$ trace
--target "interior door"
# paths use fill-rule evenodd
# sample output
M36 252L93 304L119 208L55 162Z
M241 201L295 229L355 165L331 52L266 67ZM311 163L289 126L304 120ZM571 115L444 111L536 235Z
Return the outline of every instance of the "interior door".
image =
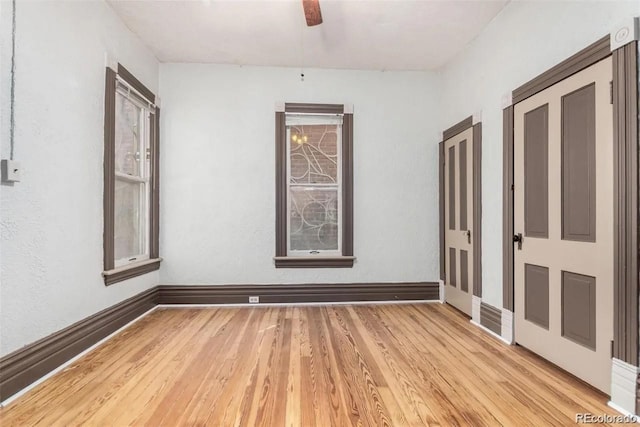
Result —
M613 333L613 111L610 99L610 82L612 78L612 58L608 58L515 105L514 112L514 253L515 341L605 392L610 393L611 343Z
M474 237L473 228L473 129L470 128L444 141L445 169L445 265L446 277L445 298L447 302L471 317L473 283L473 252L472 241Z

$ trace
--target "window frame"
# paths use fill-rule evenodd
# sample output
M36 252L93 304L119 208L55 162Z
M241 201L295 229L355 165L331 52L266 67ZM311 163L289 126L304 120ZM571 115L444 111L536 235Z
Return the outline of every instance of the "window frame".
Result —
M275 121L276 157L276 253L274 260L276 268L352 268L355 260L353 253L353 112L352 107L338 104L285 103L276 107ZM339 221L339 243L340 253L329 253L323 251L313 255L293 253L288 249L289 239L289 166L288 156L289 150L289 141L287 141L286 113L301 114L334 114L343 116L342 131L339 144L340 149L338 156L340 160L339 169L339 197L341 213Z
M320 184L292 184L291 179L291 166L290 155L292 146L291 137L291 130L287 126L285 113L285 139L287 146L287 160L286 164L287 176L286 180L287 184L287 195L291 194L293 188L316 187L319 189L335 189L340 205L342 204L342 155L342 131L337 136L337 151L336 155L337 167L337 175L335 184L324 183ZM287 256L306 256L310 255L310 251L306 250L294 250L289 246L291 243L291 215L292 201L291 197L287 197L287 243L288 245ZM338 247L334 250L326 250L318 249L314 251L317 255L326 256L341 256L342 252L342 239L338 238ZM342 229L342 213L339 213L337 223L338 235L340 238ZM343 126L343 114L326 114L323 116L332 117L338 116L341 118L339 126L341 131ZM321 116L317 114L310 114L308 115L316 118ZM298 113L298 118L305 115Z
M159 269L161 260L159 253L159 129L160 109L156 102L156 96L123 66L119 63L116 71L106 66L105 101L104 139L104 182L103 205L104 220L103 241L103 270L102 275L106 286L154 271ZM148 254L141 259L121 265L116 265L115 254L115 184L116 180L115 161L116 92L118 78L141 96L150 102L149 111L148 123L150 159L149 163L147 208L145 214L148 218L147 242Z
M136 262L147 260L151 258L150 253L150 244L151 222L150 208L151 186L151 128L153 124L151 121L151 114L155 109L147 100L139 96L136 90L121 82L122 86L127 86L127 95L120 90L121 86L117 84L116 97L116 102L118 102L118 96L125 97L126 101L133 105L136 109L140 126L139 141L139 157L145 156L143 161L138 160L140 166L137 175L131 175L117 171L117 166L114 175L117 184L124 182L134 184L143 185L144 191L140 192L138 202L141 215L138 220L144 223L145 227L140 231L140 235L144 250L140 252L127 257L119 258L114 257L114 267L118 268L130 265ZM117 151L118 147L114 145L114 150ZM131 96L131 92L134 92L134 96Z

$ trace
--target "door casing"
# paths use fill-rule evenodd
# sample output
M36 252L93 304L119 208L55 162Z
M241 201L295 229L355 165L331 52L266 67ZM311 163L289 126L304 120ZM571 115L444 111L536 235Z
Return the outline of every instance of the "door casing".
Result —
M444 282L446 278L445 252L446 248L445 227L445 161L444 142L454 136L471 128L473 132L472 154L473 158L473 214L471 219L475 237L472 240L473 255L472 273L473 279L473 297L482 298L482 227L481 223L482 215L482 190L481 186L482 172L481 168L482 158L482 124L479 120L476 124L472 115L445 130L442 135L442 140L439 144L439 181L440 255L440 280Z
M612 368L610 345L613 335L613 181L612 108L610 104L611 56L516 104L514 114L514 198L514 214L515 233L522 233L522 241L515 250L514 281L514 335L517 342L587 381L606 393L610 393ZM570 182L569 178L581 164L581 179Z
M514 294L513 189L513 136L514 105L519 102L596 63L609 56L613 59L613 81L612 85L614 161L614 258L614 328L613 357L634 366L638 366L638 293L639 284L638 265L638 213L640 209L638 194L639 183L638 176L638 126L638 41L633 41L611 52L610 36L607 35L591 45L512 92L512 104L503 109L503 304L503 309L514 312Z

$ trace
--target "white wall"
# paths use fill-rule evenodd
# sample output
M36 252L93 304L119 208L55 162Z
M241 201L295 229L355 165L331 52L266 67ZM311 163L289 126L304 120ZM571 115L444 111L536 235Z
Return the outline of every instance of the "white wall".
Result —
M620 22L630 17L640 15L640 2L623 2L605 1L597 2L575 1L526 2L514 1L507 6L474 41L471 45L440 71L443 89L442 98L441 128L445 128L478 111L482 111L483 133L483 160L482 164L483 210L483 300L497 307L502 305L502 97L521 85L607 34Z
M16 159L21 162L23 170L22 182L9 186L0 186L0 240L2 251L0 282L0 355L6 354L159 283L157 272L106 288L102 279L102 184L105 50L122 63L154 91L158 85L158 64L155 58L124 25L105 2L99 1L64 2L17 2L16 100ZM1 1L2 29L1 153L3 158L9 155L8 84L10 50L10 2Z
M102 280L102 182L104 51L129 68L152 90L158 90L158 62L102 1L62 2L18 2L16 106L16 159L23 163L23 181L13 186L0 186L0 355L4 355L156 284L199 284L436 281L438 277L437 133L480 109L483 123L483 205L484 299L494 306L501 306L501 275L502 96L610 31L619 20L640 14L639 2L511 2L465 50L438 73L306 70L306 81L301 83L297 69L175 64L161 65L162 135L161 254L165 258L161 271L106 288ZM274 269L272 258L274 253L274 104L279 101L350 103L355 106L355 249L358 260L353 269ZM0 154L8 156L10 2L0 0Z
M162 100L161 251L164 258L160 276L161 284L231 284L432 281L438 280L438 193L437 136L438 92L435 75L410 71L405 73L332 70L307 70L301 83L298 69L210 65L161 64L160 83ZM275 169L274 108L277 101L354 104L354 243L357 262L352 269L275 269L273 262L275 247Z

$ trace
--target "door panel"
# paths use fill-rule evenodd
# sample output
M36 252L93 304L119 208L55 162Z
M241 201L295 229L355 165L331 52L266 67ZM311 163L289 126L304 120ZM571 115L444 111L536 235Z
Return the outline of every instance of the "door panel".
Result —
M524 233L520 248L514 247L514 309L516 342L528 348L605 392L609 394L611 365L610 343L613 338L613 115L609 89L612 73L612 58L607 58L514 106L514 233Z
M524 203L525 217L524 235L533 237L548 238L548 104L544 105L526 113L524 117L524 144L525 148L524 159L524 177L525 199Z
M460 289L464 292L468 292L469 287L468 266L468 251L460 249L460 255Z
M456 224L456 191L456 177L455 172L457 168L448 166L455 163L456 153L456 147L452 145L448 149L448 153L446 163L448 171L448 178L445 187L449 188L446 196L448 201L448 230L455 230Z
M596 336L595 297L596 281L595 277L588 276L562 271L562 336L572 340L588 348L596 350Z
M445 163L445 217L447 223L445 227L446 256L445 265L447 265L445 295L446 301L465 313L471 315L473 280L473 252L472 241L474 234L471 218L473 218L473 157L473 129L469 129L449 139L444 141Z
M525 319L538 325L548 330L549 328L549 268L530 264L524 264L525 308L524 313Z
M459 155L458 174L459 172L459 202L460 206L459 211L460 221L459 230L468 230L467 219L467 140L465 139L459 143L458 147Z
M564 240L595 242L595 221L596 217L595 204L595 186L596 168L595 149L596 145L595 136L595 84L591 84L562 97L562 236Z
M456 267L457 253L455 248L449 248L449 257L448 255L449 262L448 283L455 288L457 285L457 269Z

